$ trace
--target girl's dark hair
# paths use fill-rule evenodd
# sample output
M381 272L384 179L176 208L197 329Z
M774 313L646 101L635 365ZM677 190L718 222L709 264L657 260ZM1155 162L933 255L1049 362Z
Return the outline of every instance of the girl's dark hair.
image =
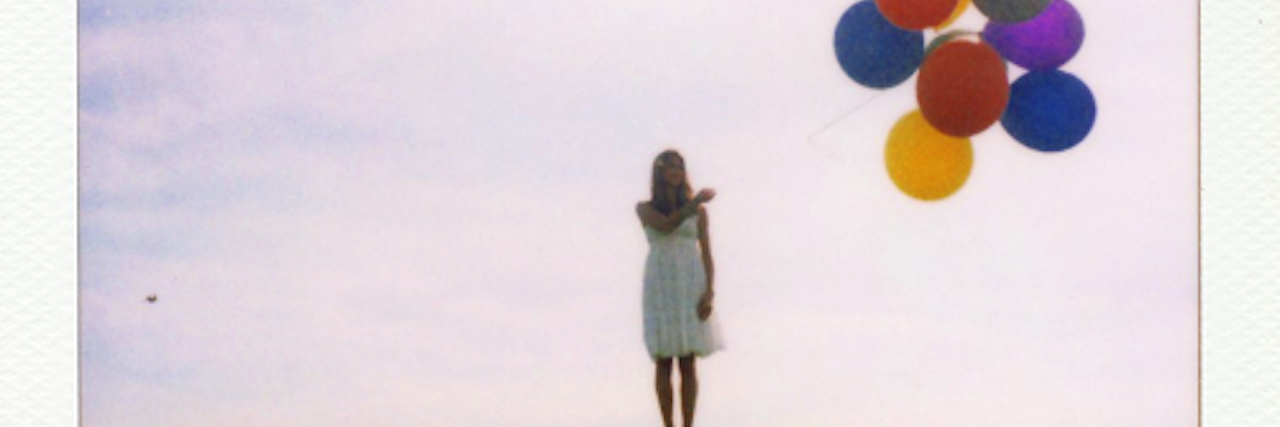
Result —
M663 168L677 161L682 169L685 165L683 157L676 150L666 150L659 154L653 163L651 185L651 196L650 205L656 210L664 215L669 215L682 207L691 200L693 196L687 173L679 188L675 192L675 199L669 198L667 189L669 186L663 177Z

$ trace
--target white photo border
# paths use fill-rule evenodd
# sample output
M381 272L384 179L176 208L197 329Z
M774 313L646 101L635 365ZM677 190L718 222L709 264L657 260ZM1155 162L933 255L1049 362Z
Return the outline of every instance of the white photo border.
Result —
M1280 3L1239 0L1215 0L1200 3L1201 97L1201 426L1263 427L1280 419L1280 337L1280 248L1280 130L1280 18ZM0 3L0 111L0 253L0 426L78 426L77 275L76 2L71 0L9 0Z
M77 4L74 0L0 1L0 184L0 267L0 426L74 426L78 423L77 284L77 51Z

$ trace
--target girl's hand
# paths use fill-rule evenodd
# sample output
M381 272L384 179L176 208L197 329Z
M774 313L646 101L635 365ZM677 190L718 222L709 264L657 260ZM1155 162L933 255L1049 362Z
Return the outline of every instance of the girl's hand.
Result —
M713 309L712 306L712 293L705 293L698 303L697 308L697 314L699 319L703 321L708 319Z
M699 191L695 197L695 200L705 203L710 201L714 198L716 194L715 190L710 188L706 188Z

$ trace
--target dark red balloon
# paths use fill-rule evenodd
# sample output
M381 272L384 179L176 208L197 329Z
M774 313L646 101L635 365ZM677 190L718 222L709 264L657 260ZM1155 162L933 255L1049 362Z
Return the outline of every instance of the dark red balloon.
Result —
M920 30L938 25L947 20L955 9L959 0L875 0L877 6L883 16L891 23L901 28L909 30Z
M952 136L967 137L983 131L1000 119L1008 103L1010 91L1006 64L996 51L986 43L963 40L955 40L946 42L929 53L922 64L917 84L917 96L921 111L928 122L941 132Z

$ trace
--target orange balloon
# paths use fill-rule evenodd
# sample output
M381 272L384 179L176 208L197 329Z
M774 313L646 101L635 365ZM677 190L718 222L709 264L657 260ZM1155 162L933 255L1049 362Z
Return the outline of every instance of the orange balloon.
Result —
M954 11L959 0L875 0L876 5L883 16L891 23L903 29L917 31L940 24L946 20Z
M936 129L948 135L966 137L976 134L986 129L1000 119L1008 103L1010 89L1005 62L993 48L985 43L957 39L946 42L929 53L922 64L917 83L917 98L922 114Z
M931 126L924 118L920 111L916 110L906 115L897 122L890 132L885 151L885 161L890 177L898 188L909 196L926 201L938 200L950 196L962 187L970 173L973 161L972 144L968 138L955 137L944 134Z
M947 28L959 18L971 3L971 0L959 0L957 3L955 8L949 17L947 18L941 23L932 27L936 30L941 30Z

